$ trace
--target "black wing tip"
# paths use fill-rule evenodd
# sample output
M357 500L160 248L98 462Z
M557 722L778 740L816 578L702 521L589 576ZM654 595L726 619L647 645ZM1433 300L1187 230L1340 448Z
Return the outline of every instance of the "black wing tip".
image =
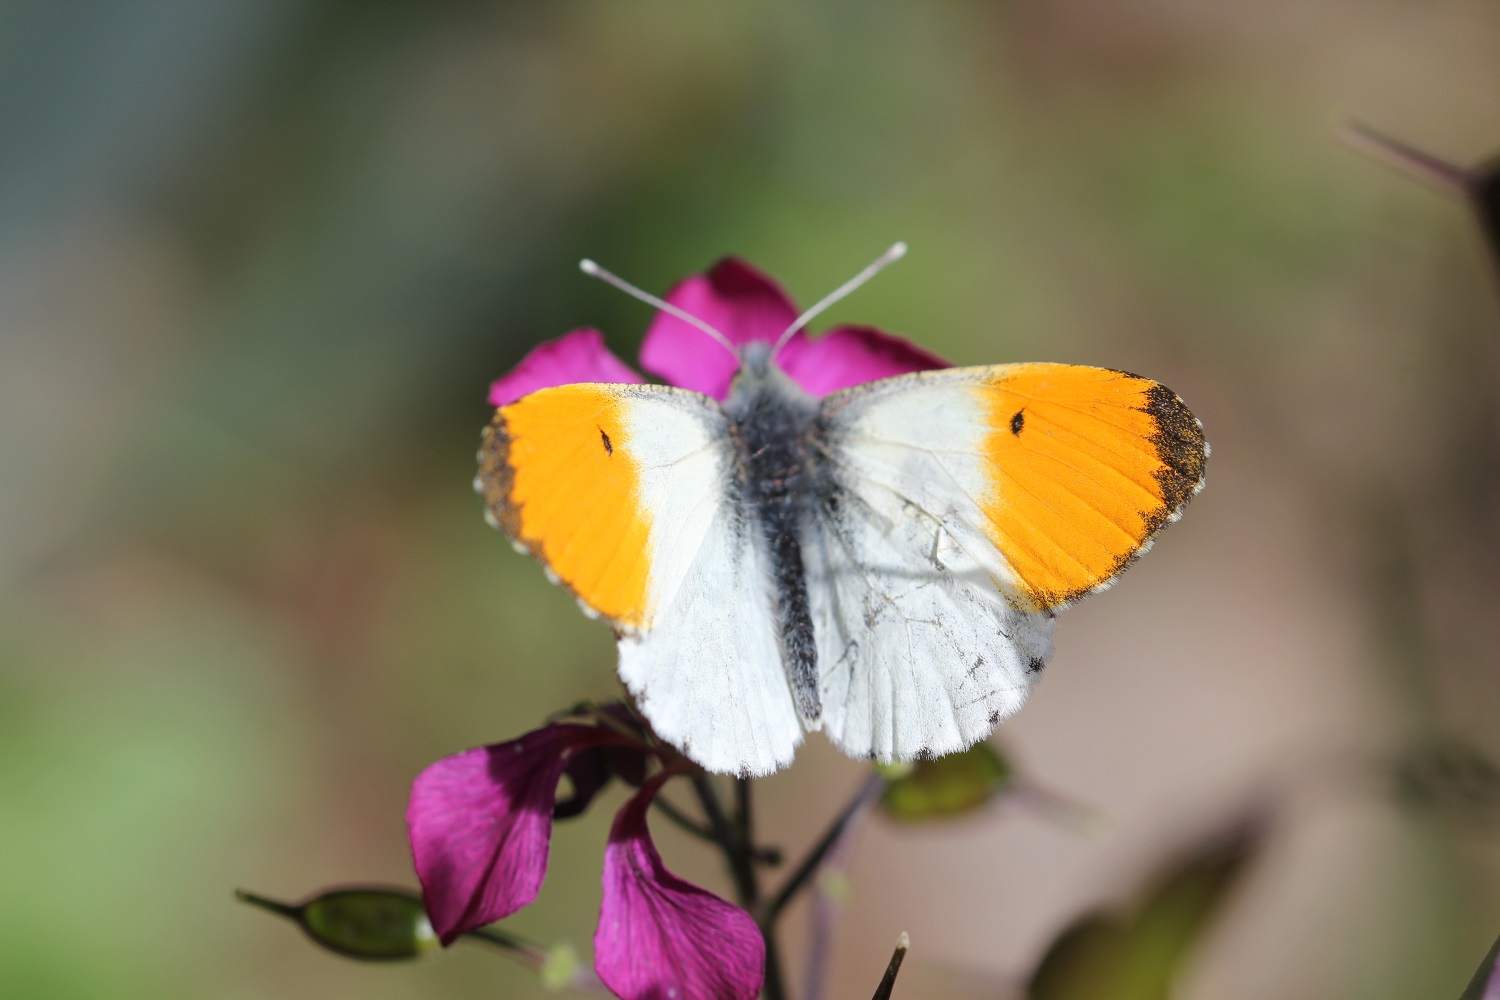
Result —
M494 417L482 432L479 454L479 470L475 481L476 487L484 503L486 519L515 540L520 541L519 510L511 499L514 488L514 472L510 463L510 437L503 410L497 410Z
M1204 488L1206 463L1209 452L1201 422L1171 389L1146 377L1115 369L1108 369L1126 378L1144 383L1143 403L1137 408L1154 419L1157 429L1148 440L1155 449L1162 466L1155 474L1162 496L1161 506L1145 515L1144 531L1139 544L1123 556L1107 575L1094 584L1069 592L1051 592L1033 596L1039 609L1055 613L1094 593L1109 589L1129 566L1152 547L1155 538L1166 525L1179 519L1187 503Z
M1145 393L1145 404L1140 408L1156 421L1157 431L1151 438L1163 467L1157 472L1156 477L1162 489L1163 507L1150 527L1149 538L1167 523L1177 518L1185 504L1204 487L1206 463L1209 451L1201 422L1178 396L1165 386L1153 382Z

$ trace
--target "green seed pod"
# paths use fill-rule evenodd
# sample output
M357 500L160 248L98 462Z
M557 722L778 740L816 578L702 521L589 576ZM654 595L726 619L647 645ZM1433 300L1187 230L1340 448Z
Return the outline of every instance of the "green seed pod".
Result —
M339 955L365 961L390 961L414 959L439 948L439 942L429 922L420 896L410 891L392 888L357 886L324 890L298 904L281 903L241 890L235 894L241 900L291 920L316 944Z

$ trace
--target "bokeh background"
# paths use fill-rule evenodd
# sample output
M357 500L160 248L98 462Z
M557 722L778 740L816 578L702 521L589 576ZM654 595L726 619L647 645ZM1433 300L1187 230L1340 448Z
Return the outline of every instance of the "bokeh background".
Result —
M806 304L901 238L912 254L827 317L881 325L962 363L1057 359L1137 370L1168 382L1202 415L1214 448L1207 490L1118 588L1065 614L1045 683L996 740L1037 783L1101 810L1109 824L1090 834L1017 808L914 829L874 821L859 840L831 995L868 995L900 930L915 942L898 996L992 997L1026 976L1053 934L1084 909L1123 899L1162 858L1273 789L1278 821L1249 881L1196 954L1184 998L1455 997L1500 927L1500 862L1494 829L1441 811L1403 809L1356 765L1440 734L1497 753L1500 512L1500 313L1483 249L1465 208L1340 146L1333 128L1352 115L1462 163L1500 148L1500 10L1484 0L1366 0L759 3L256 0L56 4L15 0L0 12L0 988L8 997L535 997L535 976L474 948L408 967L366 967L315 951L289 926L231 901L237 884L289 898L333 882L413 882L401 822L409 779L437 756L522 733L555 707L615 692L610 637L483 522L469 486L487 384L539 340L594 324L631 358L649 313L575 270L587 255L655 291L733 251L769 270ZM544 896L514 926L588 951L609 807L559 831ZM814 736L792 769L764 783L759 812L773 839L802 846L863 774ZM669 866L727 892L713 855L657 823Z

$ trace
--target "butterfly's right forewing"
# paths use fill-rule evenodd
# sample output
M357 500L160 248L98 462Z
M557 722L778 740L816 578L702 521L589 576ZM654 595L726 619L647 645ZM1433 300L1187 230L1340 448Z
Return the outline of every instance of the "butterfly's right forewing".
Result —
M1051 617L1059 608L1112 581L1201 486L1207 450L1199 423L1175 395L1155 382L1125 373L1083 366L1026 364L926 372L875 382L826 397L816 433L824 468L822 509L814 525L819 555L809 561L826 731L847 752L890 761L946 753L977 741L1022 704L1050 652Z

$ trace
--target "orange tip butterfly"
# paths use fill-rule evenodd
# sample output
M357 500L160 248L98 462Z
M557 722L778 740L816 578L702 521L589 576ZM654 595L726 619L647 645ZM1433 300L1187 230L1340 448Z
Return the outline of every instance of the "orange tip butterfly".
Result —
M976 743L1023 705L1049 657L1056 611L1110 584L1202 487L1208 450L1200 423L1176 394L1150 379L1106 368L1040 363L921 370L815 394L791 377L777 356L801 335L806 322L905 252L901 243L772 338L730 337L692 312L644 293L586 260L582 268L689 325L733 355L734 373L722 398L685 388L620 381L584 381L539 388L499 407L483 438L477 482L488 516L618 636L620 676L658 735L710 771L763 776L789 763L805 731L820 730L849 755L887 763L947 754Z

